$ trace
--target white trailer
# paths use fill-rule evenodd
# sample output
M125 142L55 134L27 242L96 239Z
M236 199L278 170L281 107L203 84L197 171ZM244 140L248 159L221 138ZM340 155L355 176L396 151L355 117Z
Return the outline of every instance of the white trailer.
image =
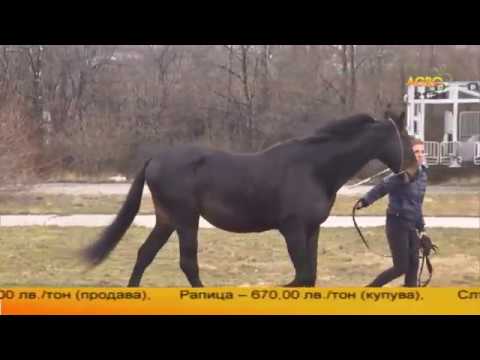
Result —
M480 81L463 81L461 82L443 82L429 87L425 86L409 85L404 99L407 105L407 126L409 134L425 141L426 160L429 165L444 165L450 167L480 166L480 106L478 111L460 111L459 106L463 104L480 104ZM451 105L451 110L446 110L444 114L444 133L441 141L432 141L425 138L425 112L426 106L436 105L447 104Z

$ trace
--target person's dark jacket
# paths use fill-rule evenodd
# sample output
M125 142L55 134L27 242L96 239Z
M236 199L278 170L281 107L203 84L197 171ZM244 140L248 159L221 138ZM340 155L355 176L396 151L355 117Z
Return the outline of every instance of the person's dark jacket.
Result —
M422 207L427 184L427 174L425 166L421 166L415 177L409 181L405 178L404 174L393 174L383 179L383 181L371 189L362 199L363 205L367 206L389 193L389 205L387 211L387 215L393 215L404 219L414 224L419 231L424 231L425 224L423 214Z

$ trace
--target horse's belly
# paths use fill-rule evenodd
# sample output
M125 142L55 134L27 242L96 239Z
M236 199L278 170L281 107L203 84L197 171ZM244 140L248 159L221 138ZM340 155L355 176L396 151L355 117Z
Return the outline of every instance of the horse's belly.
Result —
M228 231L241 233L256 232L260 232L272 229L274 224L266 218L265 214L253 214L250 212L245 210L227 206L223 204L219 206L206 206L201 208L201 216L214 226L223 230Z
M237 220L233 221L230 219L222 219L217 217L211 218L204 216L205 219L211 224L217 228L227 231L239 233L264 232L273 228L271 225L255 223L250 222L246 221L239 221Z

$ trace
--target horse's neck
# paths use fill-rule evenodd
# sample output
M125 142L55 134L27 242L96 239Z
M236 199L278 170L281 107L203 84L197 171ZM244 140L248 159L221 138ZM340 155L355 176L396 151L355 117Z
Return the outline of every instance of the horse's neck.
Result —
M338 146L338 153L331 157L334 159L335 163L327 164L331 168L327 170L331 173L330 179L330 188L332 193L336 193L349 180L364 166L370 161L374 159L378 156L378 150L385 138L383 134L376 134L373 136L360 138L353 141L345 146Z
M388 134L388 129L377 127L376 129L367 130L369 133L359 134L357 138L351 141L342 143L334 140L329 140L323 141L323 139L315 136L301 140L291 141L271 148L264 152L263 156L269 157L271 162L277 159L286 159L287 162L305 161L310 163L319 181L327 185L328 191L332 196L365 165L371 160L377 157L378 151Z
M372 147L368 148L368 150L364 147L357 149L357 151L352 153L344 159L340 160L343 165L346 162L350 162L351 166L339 166L339 175L334 185L335 192L339 190L349 180L365 166L370 160L374 159L373 155L376 151Z

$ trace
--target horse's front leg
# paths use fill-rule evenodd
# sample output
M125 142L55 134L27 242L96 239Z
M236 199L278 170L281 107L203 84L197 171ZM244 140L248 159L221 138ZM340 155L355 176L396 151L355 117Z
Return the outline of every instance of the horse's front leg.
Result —
M320 226L314 226L309 228L307 232L307 249L308 269L310 278L313 279L310 286L315 286L317 275L318 248L319 234L320 230Z
M315 286L316 278L317 259L318 239L318 227L310 229L303 225L298 223L291 223L279 229L281 233L285 238L289 255L293 263L295 270L295 277L293 281L283 286L292 287L311 287Z

